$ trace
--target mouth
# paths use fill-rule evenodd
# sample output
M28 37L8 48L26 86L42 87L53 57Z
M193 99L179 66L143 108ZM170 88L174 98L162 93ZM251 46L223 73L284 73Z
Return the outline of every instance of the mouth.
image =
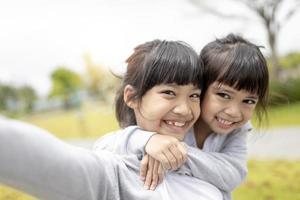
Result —
M223 128L224 129L228 129L234 126L237 122L236 122L229 120L218 117L216 117L216 119L218 123L219 127Z
M187 128L189 128L190 121L189 123L189 121L177 120L164 120L164 122L174 135L175 132L175 134L179 134L187 132Z

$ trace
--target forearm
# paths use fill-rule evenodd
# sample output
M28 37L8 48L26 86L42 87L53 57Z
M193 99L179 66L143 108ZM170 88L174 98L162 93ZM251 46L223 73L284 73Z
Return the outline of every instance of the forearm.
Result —
M228 154L224 153L210 152L204 152L198 149L192 147L188 147L188 160L185 164L186 170L190 170L190 173L194 176L200 179L208 182L214 185L220 189L224 191L231 191L239 185L244 179L247 173L246 157L244 160L241 156L239 158L233 155Z
M137 126L131 126L124 129L104 136L97 140L94 146L93 145L93 149L97 150L107 150L114 153L119 154L134 154L136 155L140 154L140 155L144 154L145 148L145 146L150 138L156 133L152 132L145 131L141 129Z
M68 145L40 129L20 122L0 119L0 158L1 162L0 169L0 182L38 197L42 199L73 199L96 199L98 194L99 181L112 185L106 176L105 162L97 155L90 151Z

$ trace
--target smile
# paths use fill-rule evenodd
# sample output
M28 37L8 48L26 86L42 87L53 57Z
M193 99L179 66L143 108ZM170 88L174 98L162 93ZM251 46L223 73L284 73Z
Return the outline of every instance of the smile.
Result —
M235 123L237 123L232 121L227 120L217 117L216 118L216 119L223 128L228 128Z
M186 122L171 121L170 121L166 121L166 122L168 125L172 125L177 127L181 127L185 126Z

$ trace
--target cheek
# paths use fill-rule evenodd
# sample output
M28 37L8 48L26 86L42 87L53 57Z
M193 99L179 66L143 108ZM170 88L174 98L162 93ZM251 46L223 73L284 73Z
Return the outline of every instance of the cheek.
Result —
M255 109L256 108L248 108L243 111L245 121L247 121L251 119L254 113Z
M196 104L192 106L192 110L194 118L197 119L198 119L198 118L200 115L202 111L200 108L200 104L198 103L196 103Z
M204 117L209 116L212 111L212 107L213 109L212 103L207 101L203 101L205 102L201 103L201 116Z
M212 95L208 94L208 96L207 94L201 103L201 113L204 112L206 113L215 108L219 107L220 105L219 100L215 97Z
M162 119L164 115L170 111L170 106L165 103L161 101L160 102L154 103L154 102L143 106L142 111L143 116L149 119L154 120L158 120Z

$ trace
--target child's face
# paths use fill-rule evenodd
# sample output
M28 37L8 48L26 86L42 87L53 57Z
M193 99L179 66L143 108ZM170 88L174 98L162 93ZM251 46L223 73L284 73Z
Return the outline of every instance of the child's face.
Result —
M133 107L136 117L137 121L137 125L144 129L148 131L154 131L166 135L170 135L175 137L180 140L182 140L187 132L193 125L198 118L200 114L200 89L192 84L184 85L183 86L175 84L162 84L155 86L151 89L146 92L146 93L139 102L135 102Z
M250 120L253 114L256 105L258 101L258 97L256 94L252 94L244 90L239 91L229 86L220 84L219 82L215 82L209 86L201 103L201 120L205 125L208 129L207 131L216 133L225 134L229 133L235 129L240 127Z

